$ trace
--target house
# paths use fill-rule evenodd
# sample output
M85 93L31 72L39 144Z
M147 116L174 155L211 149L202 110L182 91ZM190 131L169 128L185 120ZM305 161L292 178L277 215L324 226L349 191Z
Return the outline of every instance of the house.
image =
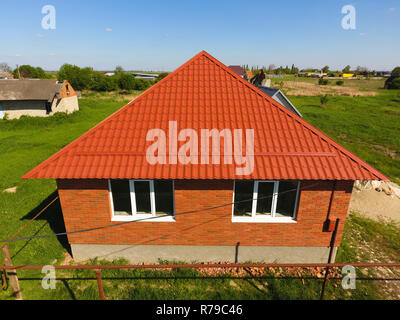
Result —
M158 76L160 74L155 74L139 73L134 73L132 74L136 77L135 78L139 79L150 80L155 80Z
M259 89L268 95L286 108L300 117L302 117L302 115L284 94L280 89L263 86L258 86Z
M4 80L10 79L14 79L14 77L11 73L7 72L0 72L0 79L6 79Z
M242 67L238 65L231 65L227 67L230 69L238 75L243 78L248 77L248 75L245 69ZM248 80L250 79L249 77Z
M70 84L66 81L60 82L56 80L46 80L32 79L30 80L0 80L0 118L15 119L23 115L44 117L59 112L65 112L70 113L79 110L78 101L76 93Z
M23 179L56 179L65 226L74 259L78 261L96 257L108 259L124 257L133 263L144 262L156 262L160 259L180 261L232 261L307 262L327 262L332 232L330 227L336 219L340 219L333 254L340 244L354 180L389 180L385 176L244 79L206 52L202 51L148 90L26 174Z
M340 77L345 78L351 78L355 76L353 73L342 73L340 76Z

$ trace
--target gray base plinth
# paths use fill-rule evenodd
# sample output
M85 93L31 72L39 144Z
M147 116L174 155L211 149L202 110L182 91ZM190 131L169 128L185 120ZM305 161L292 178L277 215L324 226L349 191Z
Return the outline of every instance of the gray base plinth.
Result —
M220 261L231 262L264 262L287 263L326 263L329 255L329 247L292 247L270 246L201 246L179 245L109 245L87 244L71 244L73 258L77 261L82 261L94 258L113 260L119 258L125 258L131 263L156 263L162 260L188 262L216 262ZM334 263L337 249L335 246L333 253L332 261Z

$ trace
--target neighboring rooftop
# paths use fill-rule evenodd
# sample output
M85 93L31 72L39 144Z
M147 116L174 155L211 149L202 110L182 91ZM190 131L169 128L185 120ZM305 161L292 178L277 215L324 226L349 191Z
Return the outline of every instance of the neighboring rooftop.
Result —
M280 89L262 86L258 86L258 88L262 91L281 104L289 110L299 116L302 117L301 113L298 110L284 94Z
M234 72L241 77L244 77L242 76L246 75L246 70L242 67L238 65L231 65L227 67L232 70Z
M287 179L302 180L389 180L384 175L290 111L244 79L206 52L202 51L148 90L29 172L22 178L91 179L242 179L275 180ZM201 129L231 129L254 130L254 169L251 175L239 176L235 174L236 164L204 164L150 164L146 159L147 148L154 142L146 142L148 131L157 128L169 133L169 121L177 121L178 132L188 127L200 133ZM221 155L223 155L223 143L221 143Z
M44 100L49 101L53 100L55 95L59 96L63 85L63 83L56 80L28 79L30 80L0 80L0 100Z

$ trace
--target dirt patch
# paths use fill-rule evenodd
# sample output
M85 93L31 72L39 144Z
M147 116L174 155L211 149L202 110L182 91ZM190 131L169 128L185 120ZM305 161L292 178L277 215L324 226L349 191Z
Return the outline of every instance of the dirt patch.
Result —
M374 91L360 91L359 89L352 87L339 86L325 85L320 85L312 83L299 81L285 81L283 87L288 95L301 96L316 96L328 94L333 95L349 96L353 97L358 96L375 96L378 94Z
M354 188L352 195L350 203L350 211L354 211L358 212L362 215L375 220L394 221L400 224L400 199L394 196L389 196L384 193L386 192L379 192L373 189L367 190L363 190L359 191Z

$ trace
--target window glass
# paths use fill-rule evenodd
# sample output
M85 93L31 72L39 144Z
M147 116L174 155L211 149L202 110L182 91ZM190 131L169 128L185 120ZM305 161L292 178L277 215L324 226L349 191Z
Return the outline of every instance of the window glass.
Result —
M134 186L136 201L136 213L139 214L151 214L150 190L150 182L148 181L134 181Z
M158 181L154 181L155 197L155 201L156 215L173 215L173 185L172 181L160 180L156 180Z
M258 183L258 187L257 204L256 215L271 216L272 212L273 193L274 187L274 182L260 182Z
M296 202L298 183L297 181L280 181L279 186L279 192L276 211L275 217L294 217L294 211Z
M132 215L131 201L130 194L129 180L110 180L112 195L114 211L114 215L120 215L124 216L128 215Z
M234 216L252 216L252 209L254 185L254 181L237 181L235 182L234 211ZM249 201L243 201L247 199Z

